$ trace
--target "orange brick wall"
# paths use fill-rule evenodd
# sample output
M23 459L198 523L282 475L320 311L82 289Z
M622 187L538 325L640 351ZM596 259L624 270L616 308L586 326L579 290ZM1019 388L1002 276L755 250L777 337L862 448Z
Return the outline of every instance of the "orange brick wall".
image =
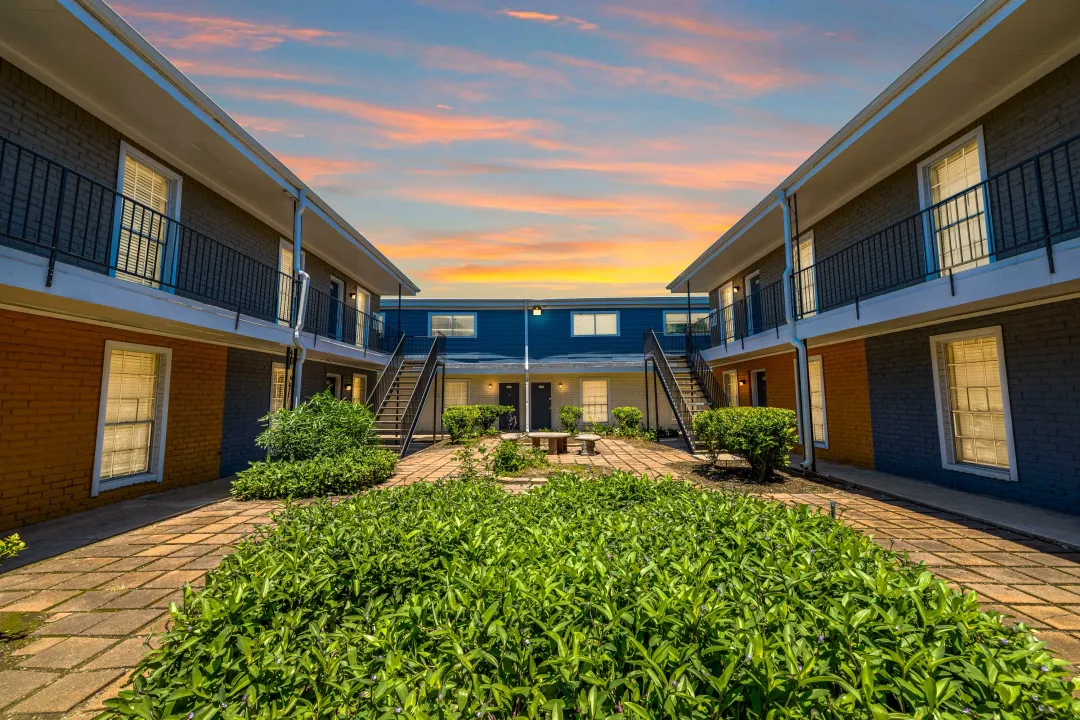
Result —
M227 352L225 347L132 332L0 309L0 530L6 530L138 496L216 479L219 467ZM173 348L163 482L132 485L90 496L106 339Z
M809 349L812 356L821 354L824 374L829 447L817 449L817 458L870 468L874 466L868 380L864 340L849 342ZM766 370L767 398L769 406L796 410L796 396L794 362L795 353L791 352L715 367L714 373L718 381L723 383L723 371L734 369L745 384L739 386L739 405L751 406L751 373L756 370Z

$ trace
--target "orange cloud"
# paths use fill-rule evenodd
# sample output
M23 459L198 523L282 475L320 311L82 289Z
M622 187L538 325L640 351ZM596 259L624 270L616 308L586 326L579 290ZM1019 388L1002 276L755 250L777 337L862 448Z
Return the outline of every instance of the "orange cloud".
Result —
M715 19L706 20L684 16L658 13L620 6L611 5L604 8L607 13L631 17L643 24L655 27L664 27L685 33L718 39L751 42L758 42L771 40L777 37L776 33L760 29L740 28Z
M498 11L498 14L521 20L551 24L563 24L574 25L579 29L585 31L595 30L598 26L594 23L583 20L572 16L560 15L524 10L514 10L505 9Z
M598 74L604 82L621 87L638 86L677 96L699 98L704 96L721 97L728 94L720 84L714 81L666 72L631 66L617 66L586 59L557 54L549 53L548 56L561 63Z
M785 177L796 164L788 160L767 161L762 160L729 161L714 163L672 163L641 161L566 159L542 158L542 159L518 161L523 166L538 169L566 171L578 171L607 174L623 177L630 176L651 184L703 190L716 190L757 186L769 189Z
M425 66L467 74L498 74L520 79L525 79L565 86L569 85L565 76L557 71L546 68L535 67L524 63L496 58L460 48L442 46L422 49L421 54Z
M761 93L807 82L810 77L806 74L793 68L769 67L757 70L746 67L755 63L752 58L734 52L729 48L690 44L684 42L660 40L648 40L641 47L642 53L650 57L688 65L705 74L716 76L732 85L753 93Z
M362 174L369 172L375 168L375 163L364 161L342 160L313 156L279 155L279 159L303 180L313 185L317 185L330 178Z
M339 80L327 76L283 71L267 68L261 68L241 67L229 64L184 60L174 60L173 64L187 75L197 76L279 81L321 84L340 84Z
M279 24L243 21L220 16L200 15L187 15L169 12L145 10L127 6L116 6L116 10L126 18L142 20L157 26L148 32L155 43L175 48L188 50L221 47L234 48L257 52L275 48L289 41L308 43L337 40L343 37L342 33L312 28L300 28Z
M523 143L541 147L553 143L534 134L554 129L551 124L540 120L460 115L445 111L431 112L398 109L332 95L304 92L279 92L234 88L227 91L231 96L270 102L276 102L350 117L376 126L381 135L391 141L408 144L449 143L465 141L502 141Z

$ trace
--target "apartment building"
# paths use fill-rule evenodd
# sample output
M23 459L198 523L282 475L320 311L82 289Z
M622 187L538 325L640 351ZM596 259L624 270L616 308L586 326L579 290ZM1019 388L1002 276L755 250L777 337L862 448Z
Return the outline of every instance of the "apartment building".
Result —
M698 356L711 367L728 405L756 403L797 409L808 463L824 460L866 467L970 491L1076 513L1080 507L1080 151L1080 4L1066 0L986 0L711 246L668 286L673 293L710 292L709 336Z
M418 288L360 233L213 102L101 0L25 0L0 4L0 531L115 501L230 475L261 455L253 443L263 414L324 389L362 402L398 342L397 331L386 328L378 316L382 296L414 295Z
M429 398L418 418L418 433L429 433L439 426L440 407L467 404L500 404L515 407L513 415L504 422L503 429L532 430L559 428L559 412L564 405L582 406L585 423L613 424L612 408L633 405L646 413L651 427L673 428L677 425L663 387L652 381L652 371L644 373L643 344L646 333L653 332L670 343L682 343L689 311L692 323L708 320L708 298L702 295L689 298L661 297L510 300L406 298L402 301L401 328L406 336L446 335L446 381ZM387 308L390 324L395 324L395 305Z

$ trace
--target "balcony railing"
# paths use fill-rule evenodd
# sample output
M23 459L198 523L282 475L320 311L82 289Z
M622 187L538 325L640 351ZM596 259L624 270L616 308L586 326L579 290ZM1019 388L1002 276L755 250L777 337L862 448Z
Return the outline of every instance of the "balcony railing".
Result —
M870 298L984 265L1031 250L1044 248L1053 272L1053 244L1080 236L1080 171L1080 135L1032 157L829 256L793 274L792 285L795 316L799 318L851 304Z
M140 202L6 138L0 137L0 244L49 258L47 285L51 285L56 262L76 266L219 307L264 321L288 324L295 322L297 285L292 276L225 245ZM305 331L390 353L398 338L390 338L381 321L311 289Z
M741 341L747 338L779 327L785 323L783 288L783 281L776 281L719 309L715 315L711 316L708 330L709 334L709 346L713 347Z

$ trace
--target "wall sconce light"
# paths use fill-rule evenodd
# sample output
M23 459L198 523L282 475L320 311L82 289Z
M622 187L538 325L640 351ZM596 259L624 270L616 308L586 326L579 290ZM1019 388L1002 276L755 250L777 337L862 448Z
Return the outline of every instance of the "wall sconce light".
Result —
M744 379L740 379L738 384L741 386L745 386L746 384L746 380Z
M351 385L345 385L344 388L345 391L351 391Z
M542 314L542 308L538 306L534 306L532 309L532 314L535 316L541 316Z
M740 292L740 288L736 286L737 287L733 287L733 294L737 294Z
M488 383L487 387L489 390L493 388L493 384Z
M561 382L560 381L559 386L560 389L563 388L563 383Z
M355 300L356 298L356 293L354 292L352 293L350 293L349 298Z

